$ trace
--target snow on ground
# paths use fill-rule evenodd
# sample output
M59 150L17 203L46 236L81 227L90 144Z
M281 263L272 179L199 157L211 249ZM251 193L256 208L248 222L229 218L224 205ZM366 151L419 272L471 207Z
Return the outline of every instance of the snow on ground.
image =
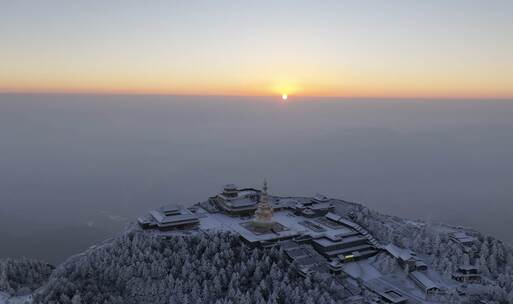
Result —
M417 221L406 219L405 218L404 223L405 223L409 225L415 226L420 228L426 225L425 224L425 223Z
M403 271L398 271L393 274L387 275L380 278L380 282L387 285L391 288L393 287L398 289L410 297L418 300L420 299L424 299L425 297L424 293L417 287L413 281L411 281Z
M275 238L279 235L281 237L294 236L298 234L298 232L290 227L293 222L291 218L286 218L292 216L287 216L284 212L274 213L273 220L289 228L290 230L281 231L277 233L273 233L257 235L246 229L241 224L250 220L250 218L231 217L220 213L210 214L206 217L200 220L200 230L223 231L234 231L250 241L262 241L271 238ZM301 226L301 230L305 230L307 229Z
M444 288L449 289L458 287L460 284L457 282L451 279L446 278L440 273L432 268L429 268L427 272L427 276L434 282L438 284Z
M0 297L0 304L27 304L32 303L32 295L24 295L26 296L7 297L2 303L1 296Z
M220 213L207 214L203 209L198 213L206 214L200 218L200 229L204 231L231 231L236 232L251 242L258 241L263 241L280 237L282 238L289 237L301 234L308 234L313 237L330 236L349 233L353 230L345 227L333 228L322 225L323 231L314 231L307 228L300 222L309 221L314 222L313 220L300 216L296 216L293 212L287 211L276 211L273 216L273 221L278 223L287 228L283 231L258 235L246 229L240 224L250 221L252 217L233 217Z
M343 271L350 275L352 277L361 279L365 281L371 280L382 276L382 274L370 264L368 259L366 260L362 260L354 262L346 263L343 267Z
M0 292L0 304L5 304L7 300L9 297L8 295L2 292Z
M1 292L0 293L0 304L23 304L32 303L32 295L21 296L15 297L9 297L11 296L5 293Z
M343 271L355 279L360 279L376 289L377 290L394 290L420 303L432 303L429 301L425 300L425 294L411 281L403 270L399 268L391 274L381 274L372 264L373 259L371 257L370 259L362 260L355 262L346 263L343 267ZM430 269L429 274L434 275L435 281L446 287L448 286L436 272Z
M381 289L395 290L404 295L412 299L418 303L433 303L430 301L426 300L425 295L411 280L409 280L404 276L405 274L395 274L391 275L387 275L374 280L370 281L373 285L381 286Z

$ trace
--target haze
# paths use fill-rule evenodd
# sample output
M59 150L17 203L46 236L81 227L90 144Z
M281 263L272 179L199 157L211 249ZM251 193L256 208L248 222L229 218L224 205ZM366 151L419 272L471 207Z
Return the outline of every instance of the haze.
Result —
M510 220L513 216L513 1L308 1L304 0L264 1L77 1L51 0L47 1L0 1L0 256L32 256L56 263L121 231L125 225L154 207L169 203L187 205L214 195L226 183L257 187L265 177L269 179L271 194L312 195L316 193L359 202L388 214L472 227L513 243Z
M469 226L511 242L513 238L510 221L513 216L513 161L513 101L351 100L335 98L299 98L283 104L281 98L225 97L59 95L17 95L0 94L0 254L4 256L35 256L55 263L119 232L129 222L153 208L170 203L185 205L195 203L217 193L225 183L235 183L241 186L259 186L264 177L269 180L271 194L312 195L318 192L330 196L359 202L388 214Z

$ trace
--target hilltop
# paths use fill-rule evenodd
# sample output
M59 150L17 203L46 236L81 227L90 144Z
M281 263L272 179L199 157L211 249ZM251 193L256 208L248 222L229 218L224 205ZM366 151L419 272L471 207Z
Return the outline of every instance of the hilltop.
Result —
M513 248L506 243L468 228L403 219L373 211L360 204L318 195L311 197L281 197L268 195L266 189L241 188L229 184L222 192L186 209L179 209L168 206L159 207L140 218L119 235L70 258L54 270L49 278L44 276L35 283L17 282L16 289L25 284L33 295L33 303L93 303L243 303L475 303L482 301L489 303L513 303ZM2 284L0 290L12 294L17 291L12 288L7 290Z

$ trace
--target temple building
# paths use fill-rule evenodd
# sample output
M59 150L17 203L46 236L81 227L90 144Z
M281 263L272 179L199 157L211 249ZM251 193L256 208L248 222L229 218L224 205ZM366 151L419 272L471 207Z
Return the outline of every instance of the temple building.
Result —
M453 273L452 278L457 281L465 283L479 283L481 279L479 267L478 267L474 265L460 265L455 273Z
M425 273L426 272L418 271L413 271L408 274L409 278L427 295L431 295L439 293L443 292L442 291L441 287L435 282L428 277Z
M236 185L230 184L224 185L224 187L222 192L216 196L210 198L210 201L217 206L217 208L226 213L230 215L240 216L253 214L257 208L257 204L259 200L260 191L252 188L237 189Z
M334 213L334 200L318 194L314 198L292 197L277 197L268 195L268 183L264 181L262 189L246 188L238 188L232 184L225 185L220 193L211 197L207 200L185 209L178 209L170 207L163 207L153 210L145 217L139 219L140 226L144 229L168 230L194 228L205 231L229 230L238 233L243 240L252 245L262 247L273 246L278 242L293 240L301 244L307 244L321 256L328 260L343 263L367 258L377 253L380 249L380 244L362 227L341 215ZM299 259L305 267L307 259Z
M183 209L177 208L173 206L163 206L163 207L150 211L147 216L138 218L138 223L142 228L147 229L155 228L161 231L178 229L191 228L198 226L199 220L197 216L192 212L188 209Z
M379 242L367 229L356 222L356 204L318 194L313 197L291 196L276 196L268 194L268 184L264 181L262 189L250 188L239 188L232 184L225 185L219 193L195 204L191 204L185 208L178 208L174 206L165 206L152 210L145 216L138 219L141 230L149 230L154 234L164 238L175 233L188 233L195 231L203 233L228 232L238 235L240 239L253 248L267 248L278 247L283 251L289 262L294 264L298 271L299 275L306 276L311 273L318 272L324 275L335 274L347 292L355 296L353 303L357 303L361 291L356 282L362 277L371 278L363 283L367 289L376 295L376 303L417 303L413 299L425 298L444 293L444 286L428 267L422 257L411 250L391 244L385 245ZM380 252L388 252L405 271L400 275L409 282L403 286L394 286L395 274L372 278L379 270L373 268L373 263L377 260L367 260ZM451 275L453 279L465 284L480 282L479 268L472 265L463 265ZM474 237L457 231L451 235L451 241L466 247L476 241Z
M423 259L419 258L416 253L408 249L401 248L393 244L389 244L383 247L391 256L395 258L400 266L404 269L409 272L416 271L423 271L427 270L427 266Z
M469 247L475 244L477 240L476 239L475 237L467 235L466 233L462 232L455 232L450 235L449 239L457 244L462 246Z

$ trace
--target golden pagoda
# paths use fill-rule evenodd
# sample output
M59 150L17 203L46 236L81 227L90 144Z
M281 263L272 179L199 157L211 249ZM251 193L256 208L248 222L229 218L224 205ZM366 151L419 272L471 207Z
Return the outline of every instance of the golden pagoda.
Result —
M255 214L255 218L253 220L253 226L257 227L261 229L270 229L274 226L273 217L273 208L269 200L267 192L267 183L265 180L264 182L262 190Z

